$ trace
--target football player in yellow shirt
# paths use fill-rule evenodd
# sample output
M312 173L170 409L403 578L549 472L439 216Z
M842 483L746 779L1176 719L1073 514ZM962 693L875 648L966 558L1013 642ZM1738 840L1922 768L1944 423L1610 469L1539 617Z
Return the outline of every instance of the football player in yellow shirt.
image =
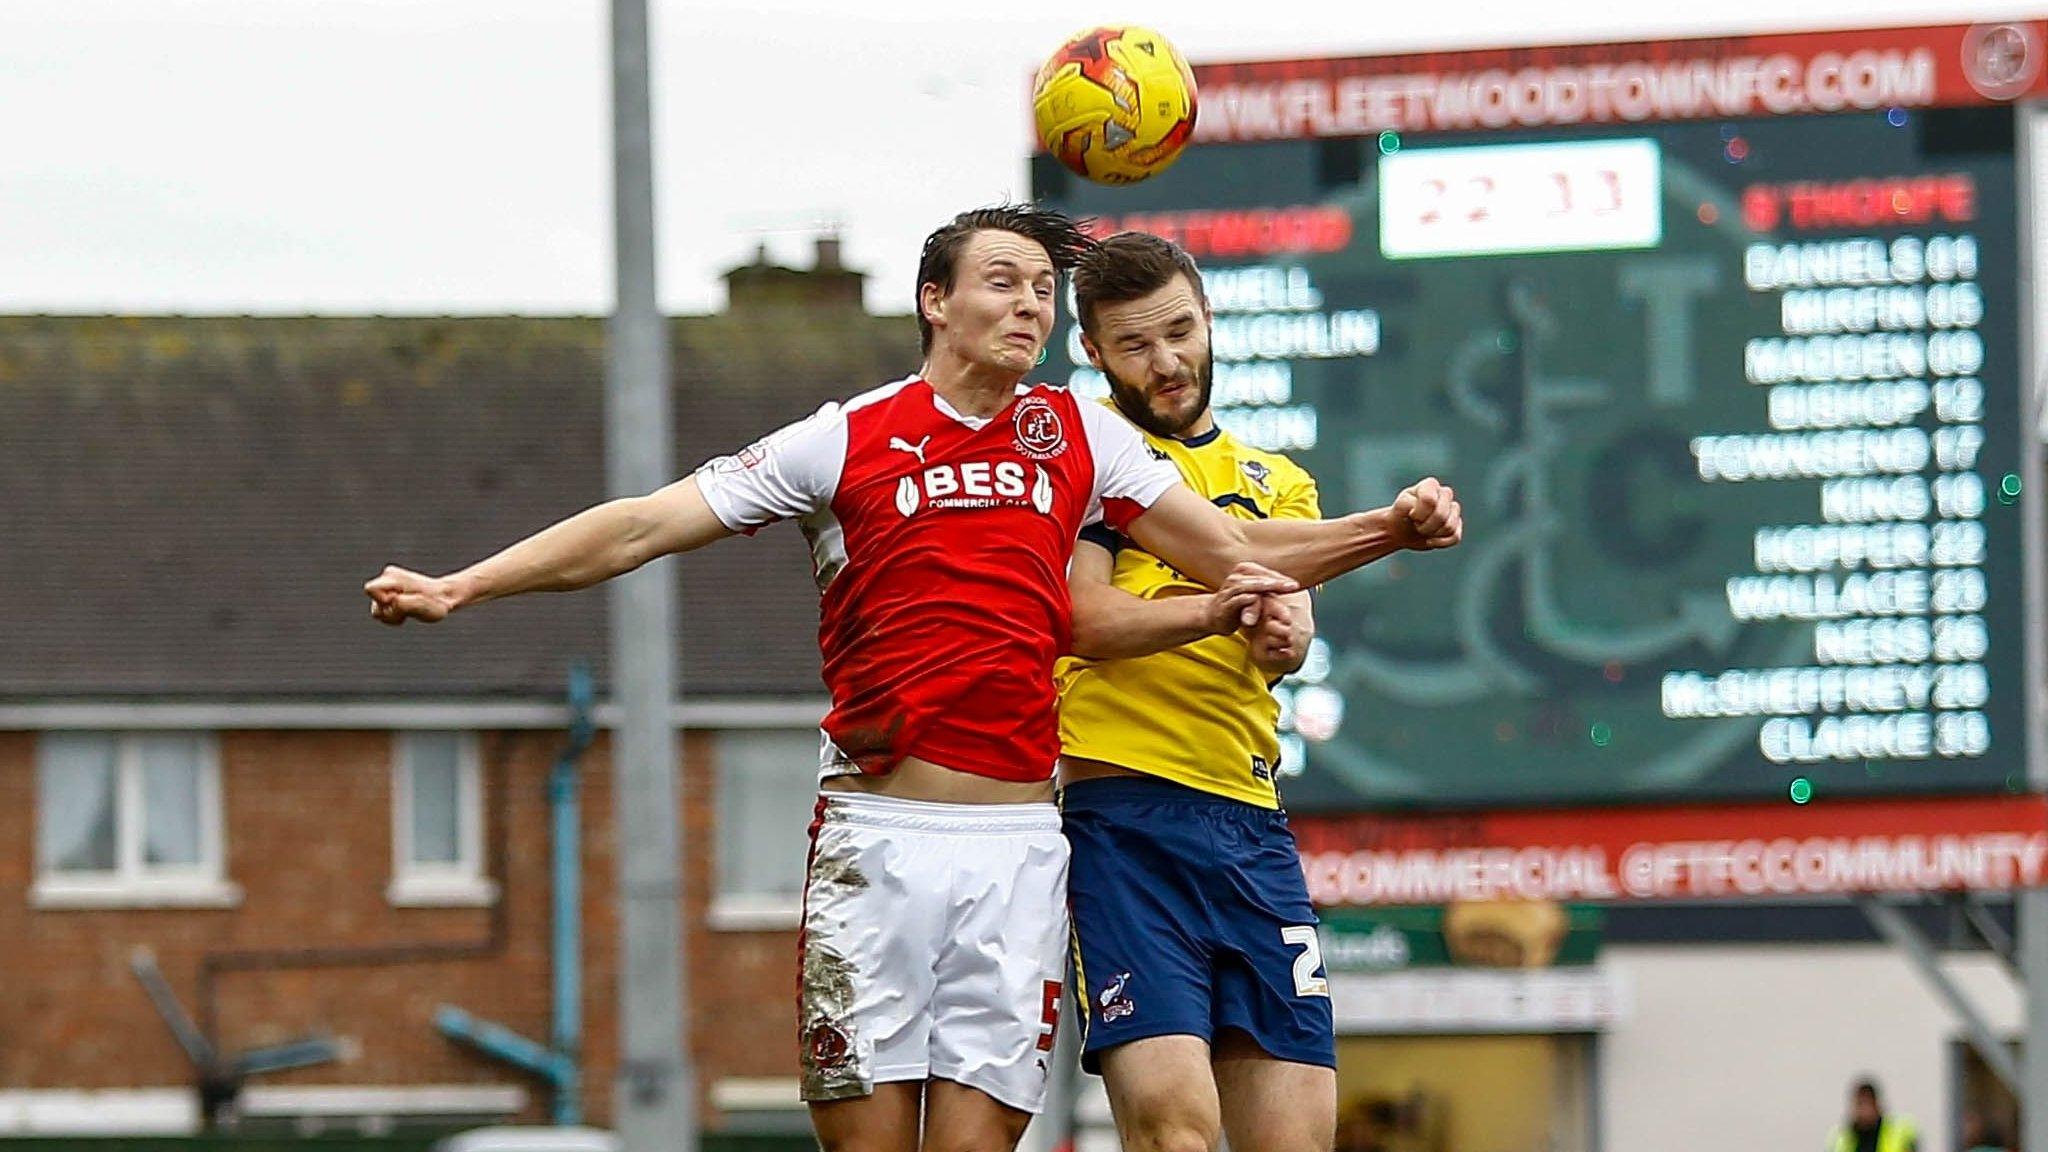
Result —
M1301 665L1314 629L1308 592L1263 596L1249 626L1224 591L1214 593L1128 541L1096 526L1083 532L1070 569L1076 654L1059 667L1064 825L1071 848L1069 895L1074 937L1072 986L1082 1010L1083 1067L1103 1074L1122 1144L1135 1149L1213 1149L1225 1133L1234 1152L1328 1152L1335 1134L1334 1023L1305 878L1276 790L1278 706L1269 687ZM1210 310L1196 265L1180 247L1153 235L1123 232L1084 256L1072 276L1083 347L1111 384L1111 401L1198 493L1236 516L1318 519L1314 479L1286 457L1244 445L1217 426L1211 412ZM1413 532L1405 546L1424 550L1455 545L1463 532L1453 492L1440 493L1453 512L1442 532ZM1414 507L1413 488L1394 507Z

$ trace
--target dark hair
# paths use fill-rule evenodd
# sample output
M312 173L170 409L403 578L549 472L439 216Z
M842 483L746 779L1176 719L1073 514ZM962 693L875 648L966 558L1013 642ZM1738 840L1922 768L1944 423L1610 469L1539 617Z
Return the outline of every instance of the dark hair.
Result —
M1880 1096L1878 1084L1874 1078L1867 1076L1857 1079L1853 1087L1853 1095L1866 1096L1875 1101L1879 1100Z
M1031 205L1006 204L962 212L928 236L922 248L916 290L919 301L917 312L922 351L929 353L934 334L921 305L922 286L935 283L943 294L951 292L958 258L971 236L982 231L1010 232L1037 243L1046 251L1057 273L1069 271L1094 243L1075 220L1061 213Z
M1101 305L1133 301L1165 287L1176 274L1185 276L1198 302L1206 302L1200 271L1191 256L1180 246L1161 237L1143 232L1122 232L1097 243L1082 256L1073 273L1076 317L1083 329L1093 334L1096 309Z

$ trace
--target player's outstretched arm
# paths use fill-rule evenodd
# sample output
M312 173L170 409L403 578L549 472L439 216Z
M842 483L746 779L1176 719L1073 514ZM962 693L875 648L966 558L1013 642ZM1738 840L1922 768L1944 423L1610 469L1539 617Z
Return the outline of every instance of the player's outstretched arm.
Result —
M391 565L365 585L374 619L396 626L411 618L432 623L461 608L527 592L579 590L632 570L659 556L692 550L733 533L711 512L693 475L645 496L615 499L579 512L461 571L436 578Z
M1299 586L1292 580L1252 563L1237 565L1214 593L1146 599L1121 590L1112 585L1113 555L1097 543L1078 541L1070 568L1070 591L1073 607L1073 654L1097 660L1146 656L1210 636L1225 634L1257 624L1261 596L1288 593Z
M1405 488L1390 506L1328 520L1279 519L1246 521L1223 512L1181 485L1170 489L1126 527L1127 533L1148 551L1210 587L1218 587L1236 563L1250 561L1287 575L1306 587L1315 585L1402 550L1430 550L1453 546L1462 539L1462 513L1453 490L1431 477Z

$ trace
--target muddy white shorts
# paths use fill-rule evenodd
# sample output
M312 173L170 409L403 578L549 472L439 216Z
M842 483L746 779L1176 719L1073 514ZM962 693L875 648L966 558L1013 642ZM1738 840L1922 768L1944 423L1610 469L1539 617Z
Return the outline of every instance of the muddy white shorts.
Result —
M1068 848L1053 804L941 804L827 791L819 799L805 889L800 949L799 1037L804 1100L824 1101L868 1095L876 1083L941 1078L968 1085L1013 1108L1034 1113L1041 1110L1059 1008L1068 926L1065 896Z

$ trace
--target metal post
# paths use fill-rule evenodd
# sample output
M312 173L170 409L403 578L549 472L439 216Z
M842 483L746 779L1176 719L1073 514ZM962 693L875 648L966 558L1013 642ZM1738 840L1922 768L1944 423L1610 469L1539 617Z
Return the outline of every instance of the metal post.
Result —
M2024 1046L2022 1060L2022 1090L2019 1094L2022 1114L2023 1147L2041 1147L2048 1138L2048 1060L2041 1055L2048 1052L2048 892L2030 888L2017 893L2021 968L2027 990Z
M1859 893L1853 900L1873 925L1892 945L1904 953L1955 1014L1963 1026L1967 1040L2005 1086L2017 1094L2024 1084L2021 1066L1982 1014L1942 968L1934 947L1900 910L1872 895Z
M1960 903L1963 915L1974 932L2001 960L2009 973L2016 978L2020 975L2017 964L2017 946L2011 934L1997 920L1985 903L1973 893L1964 893Z
M677 679L673 572L660 561L612 582L610 615L612 691L622 715L612 750L620 904L619 1061L612 1115L626 1152L694 1152L697 1145L695 1086L686 1044L683 998L685 975L675 733L669 716ZM607 481L611 496L644 494L671 480L673 441L667 332L656 290L647 0L611 0L616 299L607 340L606 413Z
M2038 135L2048 129L2041 105L2023 107L2017 117L2016 166L2018 177L2020 314L2021 472L2022 489L2018 509L2022 522L2026 741L2028 750L2027 779L2031 792L2048 792L2048 641L2042 634L2048 623L2048 511L2043 499L2044 459L2041 436L2044 431L2043 374L2036 328L2041 300L2039 266L2048 256L2042 249L2044 235L2035 216L2043 208L2034 166L2043 159ZM2016 894L2020 969L2027 992L2021 1126L2023 1148L2048 1149L2048 889L2023 889Z

